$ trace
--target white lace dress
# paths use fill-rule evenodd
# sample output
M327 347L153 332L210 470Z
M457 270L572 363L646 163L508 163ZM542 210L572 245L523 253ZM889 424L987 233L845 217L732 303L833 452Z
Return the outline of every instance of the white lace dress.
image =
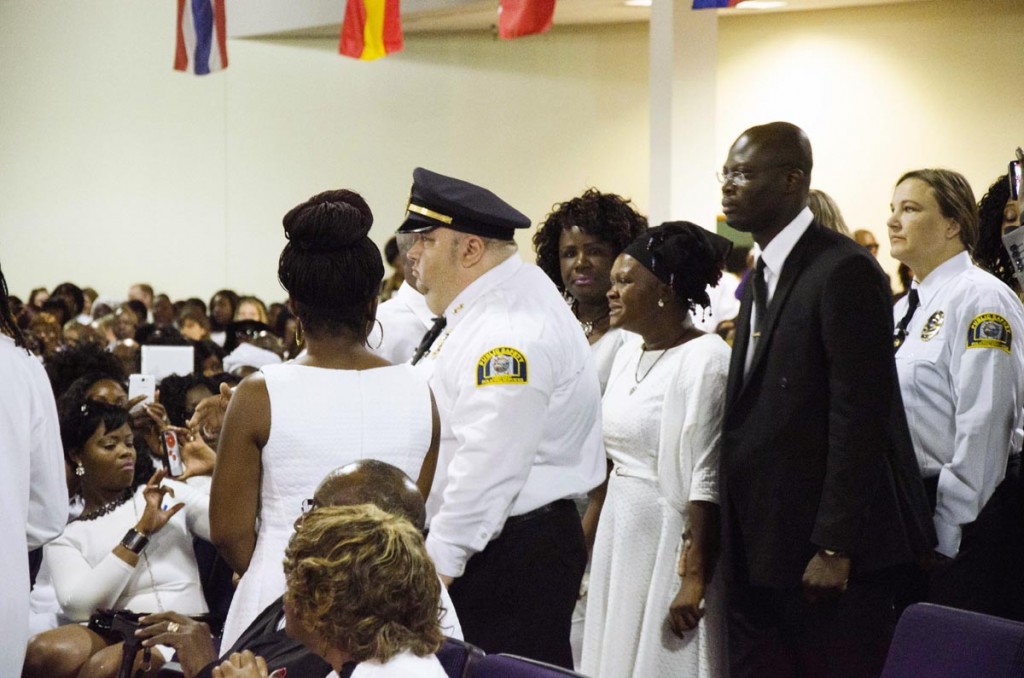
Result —
M303 503L331 470L359 459L370 458L391 463L416 480L430 443L432 427L431 402L427 383L407 364L357 371L320 368L287 363L262 368L270 398L271 419L269 439L262 452L262 476L257 538L250 566L241 579L227 616L222 645L228 648L263 609L286 590L282 563L284 552Z
M614 463L600 520L593 552L581 671L595 678L674 676L712 677L725 675L724 606L718 577L706 593L706 614L696 630L678 639L668 625L668 608L679 587L677 567L689 500L717 501L717 461L730 348L716 335L705 335L669 350L654 363L658 352L647 352L636 372L642 354L639 340L626 343L617 356L603 400L603 428L607 454Z

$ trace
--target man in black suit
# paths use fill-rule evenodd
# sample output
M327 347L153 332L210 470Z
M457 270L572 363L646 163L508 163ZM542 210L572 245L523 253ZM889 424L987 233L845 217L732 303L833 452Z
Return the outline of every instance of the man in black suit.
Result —
M723 533L729 585L729 650L733 678L748 676L867 676L880 674L898 613L916 571L915 561L936 542L898 391L893 357L891 297L882 272L870 254L850 239L816 224L806 204L813 160L809 142L803 131L791 124L778 122L749 129L734 142L722 173L723 212L732 228L751 233L763 252L743 296L729 376L722 456Z

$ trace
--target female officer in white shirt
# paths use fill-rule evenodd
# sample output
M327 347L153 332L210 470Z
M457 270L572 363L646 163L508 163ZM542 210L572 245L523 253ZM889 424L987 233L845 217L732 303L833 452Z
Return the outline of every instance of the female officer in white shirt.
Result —
M1024 353L1020 335L1024 330L1024 308L1008 286L975 265L970 255L978 236L978 219L974 195L964 176L948 170L925 169L905 173L895 187L888 224L892 255L915 272L911 292L894 306L896 363L913 444L934 511L934 522L939 542L930 568L929 601L996 614L1007 614L1009 578L1003 578L1018 542L1013 512L1024 415Z

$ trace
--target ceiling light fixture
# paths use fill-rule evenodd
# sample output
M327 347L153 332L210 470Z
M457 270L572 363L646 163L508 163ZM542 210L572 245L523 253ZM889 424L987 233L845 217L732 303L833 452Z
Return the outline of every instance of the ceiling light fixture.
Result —
M652 3L652 0L625 0L624 5L630 7L650 7Z
M774 9L787 6L787 2L780 0L743 0L736 5L736 9L761 10Z

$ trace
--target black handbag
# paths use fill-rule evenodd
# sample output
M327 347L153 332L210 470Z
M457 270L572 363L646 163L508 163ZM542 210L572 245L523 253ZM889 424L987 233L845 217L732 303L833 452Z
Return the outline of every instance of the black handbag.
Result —
M131 670L140 648L143 652L143 666L136 675L141 676L144 671L148 670L152 654L151 648L142 648L142 639L135 636L135 631L142 625L138 620L149 613L137 613L125 609L120 610L98 610L89 617L88 628L102 636L116 639L124 642L121 665L116 678L132 678Z

